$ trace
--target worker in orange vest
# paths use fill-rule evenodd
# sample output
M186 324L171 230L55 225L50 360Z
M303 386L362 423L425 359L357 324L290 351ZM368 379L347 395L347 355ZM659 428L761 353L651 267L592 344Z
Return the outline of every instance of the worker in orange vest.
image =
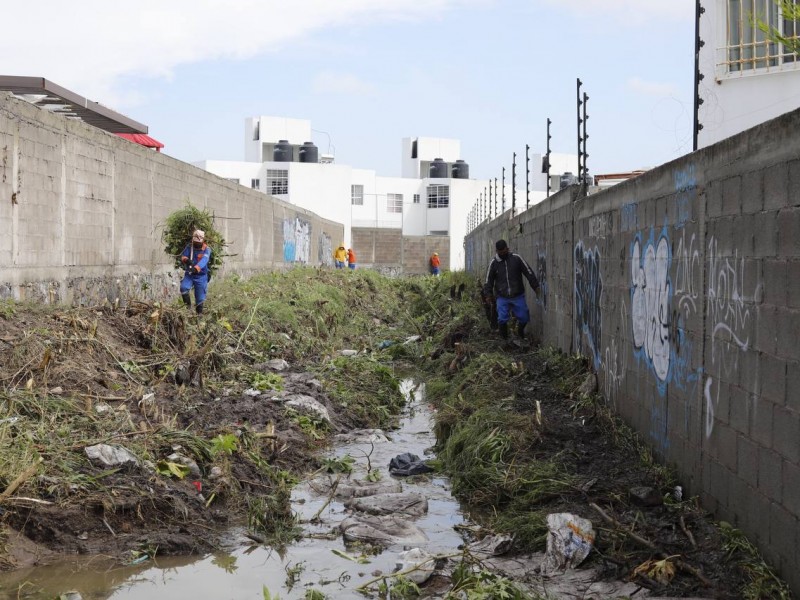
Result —
M351 247L347 251L348 268L352 270L356 270L356 257L355 253Z
M438 252L434 252L430 258L430 266L432 275L436 276L440 276L440 261Z

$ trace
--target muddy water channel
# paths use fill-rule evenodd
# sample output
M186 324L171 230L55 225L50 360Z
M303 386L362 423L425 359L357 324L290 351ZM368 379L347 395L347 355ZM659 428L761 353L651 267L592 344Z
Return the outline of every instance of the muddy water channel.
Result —
M399 428L384 435L379 431L354 432L337 438L327 456L340 459L349 455L355 460L350 475L316 477L297 486L293 492L293 508L301 522L305 534L302 540L280 551L250 542L242 529L231 532L232 544L229 551L205 556L160 558L127 567L111 566L98 558L0 574L0 598L52 598L72 591L78 593L65 598L89 600L102 599L151 600L155 598L184 599L264 599L264 585L271 595L284 599L303 598L312 589L334 599L365 598L355 589L360 585L395 570L399 552L417 546L432 554L443 554L454 551L464 541L454 528L464 520L459 504L451 496L447 479L435 474L418 475L410 478L394 477L388 471L389 460L402 453L413 453L420 457L435 443L431 411L425 400L424 386L404 379L402 389L408 400ZM406 532L406 538L389 541L380 553L364 552L364 546L345 544L340 524L355 514L346 504L354 486L369 484L368 479L376 480L388 492L402 491L422 495L427 501L427 513L414 517L402 517L423 531L422 540L418 531Z

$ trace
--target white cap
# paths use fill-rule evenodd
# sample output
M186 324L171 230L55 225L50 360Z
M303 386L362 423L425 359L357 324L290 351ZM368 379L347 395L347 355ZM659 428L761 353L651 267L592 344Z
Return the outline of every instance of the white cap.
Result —
M205 238L205 232L201 230L198 229L193 232L192 236L192 240L194 241L203 242Z

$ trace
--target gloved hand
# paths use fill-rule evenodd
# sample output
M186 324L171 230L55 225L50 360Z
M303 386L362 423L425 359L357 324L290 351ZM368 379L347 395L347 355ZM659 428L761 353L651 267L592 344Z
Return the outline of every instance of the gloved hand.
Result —
M186 263L188 262L188 257L184 256L182 256L181 259L181 263L185 264Z

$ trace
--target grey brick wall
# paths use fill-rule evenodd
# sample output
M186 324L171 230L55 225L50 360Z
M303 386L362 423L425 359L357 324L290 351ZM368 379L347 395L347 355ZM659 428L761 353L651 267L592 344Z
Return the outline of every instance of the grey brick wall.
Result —
M800 593L799 548L800 539L800 277L800 114L798 110L605 191L582 199L567 189L509 221L484 223L466 238L469 268L481 277L491 255L493 240L503 237L539 270L546 261L546 304L530 298L535 333L546 343L591 357L607 401L646 439L659 457L676 467L683 485L719 516L744 530L796 591Z
M343 226L306 211L238 185L85 124L54 115L4 94L0 96L0 296L51 302L86 303L132 297L159 299L175 296L181 273L173 270L170 258L163 253L160 228L169 214L189 202L213 212L229 245L224 271L246 274L300 264L331 264L331 241L343 239Z

